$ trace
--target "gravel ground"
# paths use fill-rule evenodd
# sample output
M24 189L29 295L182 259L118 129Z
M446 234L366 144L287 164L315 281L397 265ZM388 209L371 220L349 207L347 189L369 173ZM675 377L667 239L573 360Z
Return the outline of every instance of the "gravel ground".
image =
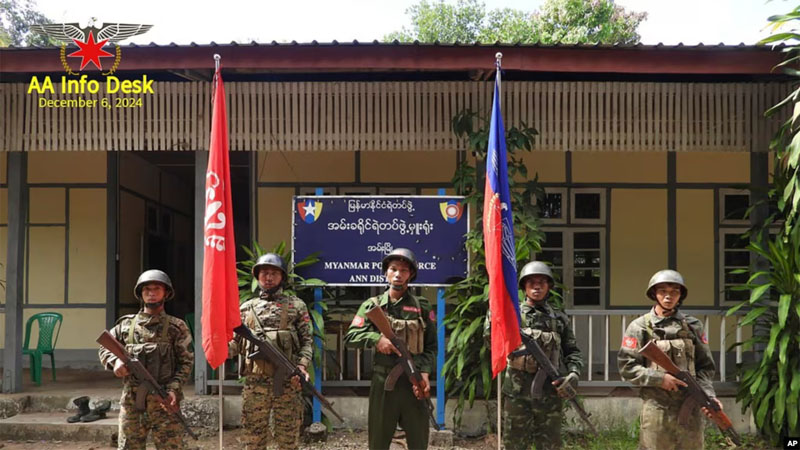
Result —
M367 431L354 431L338 430L329 435L327 442L301 445L302 450L344 450L367 449ZM39 450L43 449L66 450L106 450L114 448L110 445L90 442L36 441L17 442L13 441L1 441L0 450ZM461 449L468 450L489 450L497 448L492 436L483 438L469 439L455 438L454 445L451 449L457 450ZM219 448L219 442L217 434L211 434L207 436L202 436L196 443L190 442L190 449L210 450ZM237 442L241 434L241 429L231 429L224 432L223 448L228 449L239 449L244 447ZM398 439L391 445L391 450L406 450L403 440ZM150 442L148 449L155 448ZM437 449L437 447L431 447L431 450Z

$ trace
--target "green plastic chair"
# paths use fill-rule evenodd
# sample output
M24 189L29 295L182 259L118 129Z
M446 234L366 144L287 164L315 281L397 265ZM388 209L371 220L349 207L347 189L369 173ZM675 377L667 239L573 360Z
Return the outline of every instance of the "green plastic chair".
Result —
M54 351L60 330L63 317L60 313L50 312L36 314L29 318L26 324L25 336L22 354L30 356L30 367L32 380L38 385L41 385L42 358L45 354L50 356L51 362L53 381L56 381L56 373L54 359ZM37 346L34 350L29 348L32 325L35 320L38 324L39 333Z
M195 316L193 312L190 312L185 315L184 320L188 327L190 331L192 338L192 347L194 350L195 342L195 334L194 325L195 323L194 318ZM212 369L211 370L209 366L210 372L210 378L217 378L217 373L216 369ZM194 379L194 366L193 364L192 373L192 379Z

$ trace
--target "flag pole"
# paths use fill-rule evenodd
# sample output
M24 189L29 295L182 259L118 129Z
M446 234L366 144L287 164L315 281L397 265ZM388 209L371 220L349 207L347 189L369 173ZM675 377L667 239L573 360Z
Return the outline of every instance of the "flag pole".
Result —
M498 374L497 379L497 446L498 450L501 450L502 434L501 406L502 375L502 374Z
M502 417L501 413L502 381L502 373L497 376L497 449L501 450L502 444ZM501 52L497 52L495 56L496 58L496 78L499 92L501 86L501 61L503 56ZM497 100L499 104L501 101L501 95L498 91L499 94Z
M223 450L223 431L224 409L223 387L225 376L225 362L223 361L218 370L218 399L219 421L219 450ZM214 76L215 80L219 71L221 56L218 54L214 54L213 57L215 65L215 74ZM214 90L216 87L216 83L212 83Z

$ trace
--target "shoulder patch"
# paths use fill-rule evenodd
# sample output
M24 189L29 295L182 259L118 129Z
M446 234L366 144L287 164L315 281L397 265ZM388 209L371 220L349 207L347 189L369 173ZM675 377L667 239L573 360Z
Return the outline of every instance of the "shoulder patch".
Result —
M360 327L364 326L365 320L363 317L356 315L353 319L351 323L351 326Z
M701 341L705 344L708 344L708 340L707 335L704 331L700 337Z
M429 313L428 317L431 322L435 322L436 320L436 314L434 310L430 310Z
M637 348L638 342L636 337L630 336L625 336L622 341L622 347L625 348L629 349L634 350Z

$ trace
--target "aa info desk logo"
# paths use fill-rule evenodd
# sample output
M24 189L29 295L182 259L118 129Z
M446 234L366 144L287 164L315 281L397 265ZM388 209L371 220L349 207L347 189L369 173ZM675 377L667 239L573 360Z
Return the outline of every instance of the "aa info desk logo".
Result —
M84 99L83 94L97 94L101 89L101 84L105 84L105 94L154 94L153 80L148 80L146 75L136 80L121 79L113 75L118 68L122 57L122 49L119 44L123 40L147 32L153 25L115 23L105 24L101 27L96 27L93 21L88 26L82 29L78 23L44 24L31 26L32 31L45 35L61 43L59 54L60 61L67 75L61 76L59 89L54 85L54 81L49 75L41 79L33 75L27 93L78 95L78 98L52 100L43 97L39 98L39 107L93 107L99 105L108 108L115 106L120 107L141 106L141 97L125 99L115 98L114 106L107 98L93 99ZM81 73L89 65L94 66L105 78L105 83ZM74 46L78 49L67 54L67 46ZM114 46L114 53L107 51L105 46ZM113 56L113 61L102 61Z

